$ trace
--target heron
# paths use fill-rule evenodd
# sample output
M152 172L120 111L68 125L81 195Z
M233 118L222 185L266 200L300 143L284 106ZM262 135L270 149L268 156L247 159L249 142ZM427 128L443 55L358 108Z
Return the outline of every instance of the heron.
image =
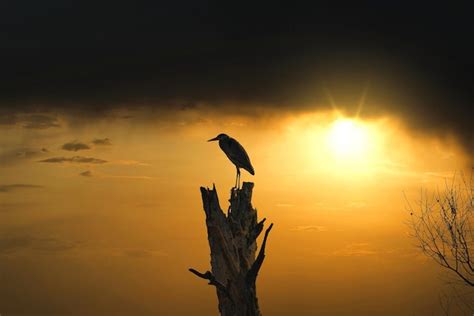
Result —
M241 168L247 171L252 175L256 175L254 169L250 161L250 159L247 153L243 147L238 141L231 137L225 134L220 134L213 138L208 140L208 142L215 141L219 141L219 146L229 159L236 167L237 173L236 178L236 182L235 187L238 188L240 184L240 168Z

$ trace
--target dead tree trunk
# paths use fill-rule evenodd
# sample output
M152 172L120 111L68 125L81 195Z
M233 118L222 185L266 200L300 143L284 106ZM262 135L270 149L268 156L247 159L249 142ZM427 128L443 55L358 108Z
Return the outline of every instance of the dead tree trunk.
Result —
M266 231L257 257L255 257L257 247L256 240L264 227L265 218L257 223L257 211L251 205L252 192L254 183L244 182L241 189L231 189L230 206L226 215L220 208L217 192L214 185L213 190L201 187L203 205L206 216L206 223L211 254L211 271L201 273L193 269L188 269L197 276L208 280L210 285L216 286L219 310L222 316L256 316L261 315L256 294L256 278L265 256L265 247L268 235L273 225L269 226Z

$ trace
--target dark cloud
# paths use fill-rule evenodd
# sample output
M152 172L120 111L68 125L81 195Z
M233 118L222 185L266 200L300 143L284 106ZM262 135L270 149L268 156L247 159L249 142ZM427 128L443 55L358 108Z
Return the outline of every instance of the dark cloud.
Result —
M95 139L91 142L95 145L102 146L102 145L105 146L112 145L110 140L109 138L105 138L101 139L97 138L99 139Z
M102 164L108 162L105 160L91 157L75 156L73 157L54 157L38 161L38 162L47 163L64 163L68 162L72 163L76 163L97 164Z
M13 191L25 189L34 189L41 188L43 187L39 185L25 184L11 184L9 185L0 185L0 193L12 192Z
M0 126L5 125L5 126L14 125L17 123L17 119L16 115L10 114L3 114L5 115L0 115Z
M80 173L79 174L80 176L87 177L92 177L93 175L91 171L88 170Z
M36 114L37 115L30 115L23 118L22 126L25 128L30 129L45 129L53 127L58 127L60 126L56 117L53 117L44 115L40 115Z
M60 127L57 117L48 115L38 114L28 114L22 113L18 114L14 113L1 113L6 111L4 110L0 112L0 126L13 126L17 125L27 129L46 129L54 127ZM15 111L15 108L12 108L11 110Z
M76 152L77 151L90 149L90 147L86 144L80 142L74 141L72 142L66 143L61 147L63 150L72 151Z
M352 5L328 5L258 4L235 6L226 3L197 1L140 3L123 5L89 4L80 1L68 6L49 0L24 6L16 1L0 9L0 18L8 31L0 39L1 92L0 97L0 124L16 124L16 115L22 113L55 112L88 122L93 118L107 117L117 109L148 110L152 113L199 110L201 104L209 105L216 112L257 115L254 106L258 105L266 110L291 112L312 109L331 109L326 92L330 91L339 106L354 114L362 92L370 85L362 115L396 115L402 118L413 128L440 135L453 134L459 139L469 153L474 151L472 124L474 95L474 45L470 9L457 6L430 4L374 2L356 3ZM21 124L27 128L44 128L60 125L53 118L37 114Z
M15 148L17 149L7 150L0 153L0 167L4 167L19 163L30 160L36 158L48 152L46 148L39 149L31 148Z

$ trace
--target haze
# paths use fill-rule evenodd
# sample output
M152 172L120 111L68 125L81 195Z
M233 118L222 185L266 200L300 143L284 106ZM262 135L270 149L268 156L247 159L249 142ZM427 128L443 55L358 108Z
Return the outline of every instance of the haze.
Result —
M409 239L407 202L419 202L421 192L441 190L453 176L472 175L474 158L473 105L474 95L474 33L471 8L460 4L372 1L347 4L332 3L175 1L92 2L84 1L0 1L0 315L217 315L216 290L187 271L190 266L202 272L210 268L209 250L199 187L216 185L223 210L235 178L235 168L216 144L205 141L223 132L237 139L248 152L256 173L255 177L242 170L242 180L255 182L253 204L274 226L268 241L265 260L257 281L259 305L263 315L441 315L440 296L450 291L453 279L416 249L414 240Z
M7 314L126 314L207 315L216 313L215 290L191 275L186 269L191 266L204 270L209 268L209 252L198 186L216 186L224 209L229 191L234 182L235 170L216 144L204 141L224 131L241 141L249 153L256 170L255 178L244 172L241 179L255 182L254 204L262 217L266 217L276 224L269 242L267 259L258 281L259 300L264 315L287 315L292 312L302 315L428 314L439 310L438 296L443 286L443 276L435 265L419 254L407 234L404 194L416 200L421 188L434 189L456 171L468 169L469 158L455 140L437 138L412 132L394 117L349 118L333 111L274 116L256 119L232 115L204 115L195 109L185 109L158 125L154 121L119 115L115 118L77 126L60 117L56 117L59 126L42 129L29 129L20 124L3 128L2 132L0 210L1 217L0 264L2 273L1 312Z

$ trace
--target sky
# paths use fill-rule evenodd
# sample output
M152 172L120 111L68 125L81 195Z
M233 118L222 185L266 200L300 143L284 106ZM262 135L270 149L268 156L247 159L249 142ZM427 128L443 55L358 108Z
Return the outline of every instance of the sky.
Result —
M420 199L420 190L435 191L456 174L469 173L473 166L474 150L472 119L473 28L467 8L417 4L367 2L350 5L242 4L180 1L169 3L101 3L50 1L3 1L0 5L0 218L0 313L8 315L64 314L69 315L209 315L218 313L214 289L187 271L190 266L203 271L209 269L209 251L199 187L216 185L223 208L235 178L235 169L216 144L205 141L223 132L239 140L248 152L257 175L242 172L242 180L255 182L253 205L259 214L275 224L267 245L267 256L256 285L263 315L380 315L441 315L439 297L447 288L450 277L420 253L409 236L407 202Z

